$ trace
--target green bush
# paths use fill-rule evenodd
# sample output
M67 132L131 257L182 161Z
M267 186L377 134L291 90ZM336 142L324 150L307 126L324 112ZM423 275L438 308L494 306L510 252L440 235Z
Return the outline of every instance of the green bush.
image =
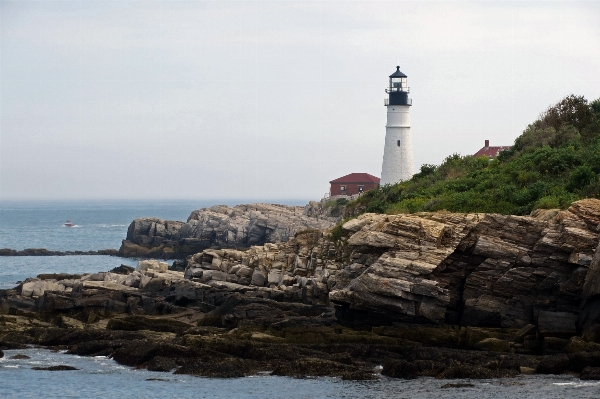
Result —
M332 241L337 242L344 236L344 231L342 227L344 223L345 223L349 220L348 219L344 219L335 225L332 229L330 235L330 239L331 237Z
M585 165L577 168L570 174L569 181L567 185L567 190L572 192L578 190L582 189L591 183L596 177L596 173L589 166Z
M490 160L486 157L476 157L451 154L439 166L426 164L421 166L420 170L411 180L394 185L388 185L368 192L352 203L353 208L368 212L389 213L432 211L471 212L491 212L524 215L535 209L566 208L575 200L586 197L600 197L600 99L590 102L580 96L571 95L550 107L516 139L513 147L509 150L501 152L496 159Z

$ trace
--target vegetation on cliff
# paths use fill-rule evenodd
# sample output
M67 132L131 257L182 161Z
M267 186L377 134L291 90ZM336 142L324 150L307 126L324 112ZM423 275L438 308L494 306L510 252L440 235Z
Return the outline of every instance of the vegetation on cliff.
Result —
M590 103L582 96L570 95L548 109L518 137L510 150L502 152L495 160L489 160L485 157L462 156L455 154L447 157L441 165L422 165L419 172L409 181L394 185L386 185L377 190L370 191L347 205L348 216L364 212L389 213L411 213L424 211L483 212L520 215L528 214L535 209L566 208L574 201L585 197L600 197L600 98Z

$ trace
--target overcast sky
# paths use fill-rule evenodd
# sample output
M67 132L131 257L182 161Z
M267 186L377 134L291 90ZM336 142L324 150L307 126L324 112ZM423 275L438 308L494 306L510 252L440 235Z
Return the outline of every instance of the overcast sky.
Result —
M488 138L492 145L509 145L546 108L572 92L592 100L600 97L600 2L252 2L0 1L1 23L0 74L0 199L164 198L320 199L329 188L329 181L352 172L366 172L380 177L386 124L385 88L398 60L411 88L411 114L415 171L424 163L438 164L451 153L474 154Z

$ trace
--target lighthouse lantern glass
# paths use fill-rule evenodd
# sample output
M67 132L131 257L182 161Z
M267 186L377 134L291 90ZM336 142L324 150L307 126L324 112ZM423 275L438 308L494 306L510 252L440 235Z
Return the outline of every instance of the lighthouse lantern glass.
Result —
M392 77L394 78L390 78L390 87L391 91L406 91L407 87L407 81L405 77Z

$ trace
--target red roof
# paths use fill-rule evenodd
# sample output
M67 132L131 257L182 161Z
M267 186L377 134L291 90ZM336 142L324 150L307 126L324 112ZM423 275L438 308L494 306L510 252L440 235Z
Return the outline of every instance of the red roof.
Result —
M330 183L379 183L381 178L374 176L367 173L352 173L334 180L330 181Z
M484 147L478 151L478 152L473 155L474 157L485 156L492 158L495 158L501 151L508 150L512 147L510 146L498 146L490 147L492 146L488 147Z
M485 146L473 155L475 157L485 156L489 158L493 158L497 157L500 152L505 150L509 150L512 146L489 146L489 140L485 140Z

